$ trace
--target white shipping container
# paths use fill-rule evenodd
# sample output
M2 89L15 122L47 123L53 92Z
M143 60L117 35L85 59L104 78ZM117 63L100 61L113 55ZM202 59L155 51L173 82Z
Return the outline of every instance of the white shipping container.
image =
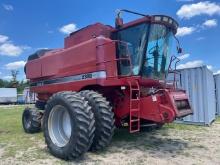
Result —
M215 99L215 89L213 73L205 66L201 66L203 67L200 67L184 69L179 70L181 74L180 80L181 88L185 89L189 97L189 98L194 114L183 118L182 121L187 123L205 125L210 125L215 119L216 108Z
M220 116L220 74L216 74L218 75L214 75L215 85L216 100L216 115L219 116Z
M15 88L0 88L0 103L16 103L17 101L17 89Z

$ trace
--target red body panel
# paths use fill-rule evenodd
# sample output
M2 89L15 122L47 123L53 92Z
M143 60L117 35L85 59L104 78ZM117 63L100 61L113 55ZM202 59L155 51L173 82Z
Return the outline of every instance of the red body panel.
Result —
M31 79L31 80L33 79L42 77L42 65L40 60L32 60L34 61L30 61L26 64L26 68L28 68L26 71L26 77L27 79Z
M26 67L26 75L28 79L30 79L32 85L31 90L37 93L39 100L47 101L52 94L61 91L79 91L83 89L91 89L100 91L110 100L111 100L114 106L114 111L116 118L116 123L120 123L122 119L128 117L131 106L129 107L130 98L129 93L131 89L129 87L129 82L133 82L136 81L141 87L149 89L153 87L157 89L161 89L161 91L150 96L146 95L141 90L140 107L140 118L159 123L172 122L176 117L180 117L192 113L186 109L184 109L182 114L176 105L176 100L186 100L188 105L188 100L184 91L175 91L164 89L164 85L159 82L159 80L146 79L136 76L122 77L118 75L118 70L117 63L118 59L116 53L116 42L110 39L111 32L115 30L111 27L100 24L94 24L72 34L65 39L65 49L59 49L48 52L41 57L27 62ZM149 21L149 18L144 18L124 26L126 27L145 21ZM121 90L122 85L125 89Z
M92 25L90 25L78 31L71 33L70 36L66 37L64 43L64 47L67 48L71 47L78 44L89 40L95 38L99 36L103 36L107 38L110 38L111 32L114 28L113 28L110 26L106 26L102 24L98 23Z
M33 81L45 79L49 79L58 77L62 77L79 74L92 72L100 70L107 70L107 77L113 77L117 76L117 71L115 57L115 43L110 40L102 37L98 37L82 43L64 50L58 52L50 53L50 52L38 59L28 62L26 66L27 70L26 74L28 79L30 79Z

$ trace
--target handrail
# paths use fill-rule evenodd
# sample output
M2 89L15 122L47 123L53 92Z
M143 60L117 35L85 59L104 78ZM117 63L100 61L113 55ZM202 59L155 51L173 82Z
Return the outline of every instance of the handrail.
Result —
M128 75L117 75L117 77L122 77L130 75L132 75L133 71L132 70L133 66L132 65L130 53L128 47L128 43L123 41L116 40L112 40L110 41L96 46L96 48L108 45L108 44L115 43L116 46L118 43L124 45L125 47L125 51L127 54L123 55L127 57L119 57L112 60L109 60L95 63L98 64L112 62L112 63L116 61L118 62L123 61L128 61L129 63L130 69Z
M124 41L116 40L113 40L106 42L102 44L95 46L97 47L106 45L112 43L122 43L127 45L128 43Z
M181 62L180 61L180 59L179 58L175 56L171 56L171 58L168 70L168 74L173 73L174 74L173 81L173 88L176 89L177 88L176 75L176 74L180 74L180 72L176 70L177 66L177 63ZM174 69L171 68L171 66L174 61L175 61ZM167 86L167 83L166 84Z

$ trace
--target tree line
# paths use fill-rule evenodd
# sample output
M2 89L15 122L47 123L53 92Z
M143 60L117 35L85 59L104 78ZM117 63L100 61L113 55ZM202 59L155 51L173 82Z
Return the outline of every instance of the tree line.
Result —
M9 80L5 80L0 78L0 88L17 88L18 93L22 93L24 89L24 88L29 86L29 81L23 81L25 80L19 81L17 79L17 75L20 73L16 70L11 70L11 79Z

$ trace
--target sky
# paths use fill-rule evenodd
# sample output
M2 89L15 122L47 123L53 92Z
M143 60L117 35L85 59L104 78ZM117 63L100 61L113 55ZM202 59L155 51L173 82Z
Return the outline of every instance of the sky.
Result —
M0 78L10 80L10 70L19 70L18 80L22 80L26 78L23 69L29 55L42 48L62 48L64 43L64 38L70 33L91 24L98 22L114 26L115 12L118 9L127 9L150 15L157 14L163 14L171 16L178 21L180 26L176 35L179 39L184 52L181 57L181 62L177 68L184 68L205 65L215 73L220 73L220 30L219 26L220 22L220 2L216 0L209 1L201 0L137 0L133 1L129 0L95 0L91 1L87 0L39 0L35 1L25 0L0 0ZM130 15L124 15L124 22L132 21L138 17Z

